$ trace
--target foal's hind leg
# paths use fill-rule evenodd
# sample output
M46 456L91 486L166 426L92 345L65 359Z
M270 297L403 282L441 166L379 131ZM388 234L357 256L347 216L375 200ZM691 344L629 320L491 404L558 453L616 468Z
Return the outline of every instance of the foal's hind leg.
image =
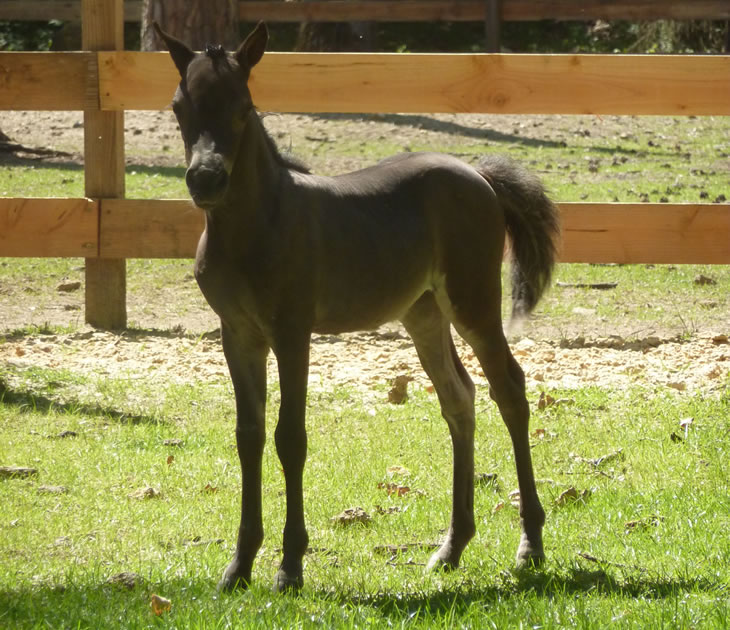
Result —
M475 421L474 400L475 388L457 355L450 332L450 324L440 311L432 294L428 292L410 309L402 321L413 340L421 363L433 383L439 399L442 414L448 425L453 445L453 504L451 522L446 539L442 545L429 561L428 568L442 567L448 569L457 568L462 553L475 532L473 500L474 456L474 431Z
M526 397L524 373L510 351L499 320L494 320L490 327L484 326L477 332L473 329L460 331L473 349L490 384L490 395L497 404L512 439L520 496L520 511L522 534L516 557L517 568L533 565L539 565L544 558L542 536L545 514L538 497L532 465L528 431L529 415L529 405Z

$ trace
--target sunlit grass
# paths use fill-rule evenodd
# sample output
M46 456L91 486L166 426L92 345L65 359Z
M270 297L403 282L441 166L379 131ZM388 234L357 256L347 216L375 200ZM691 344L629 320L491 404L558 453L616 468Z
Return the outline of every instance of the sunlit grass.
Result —
M4 627L146 627L154 621L147 602L152 591L173 600L173 609L158 621L168 625L209 628L233 624L248 627L519 627L597 627L725 627L729 618L730 556L726 533L730 525L726 464L730 451L730 397L591 388L549 392L572 402L536 410L537 391L531 391L534 460L541 498L548 514L545 535L548 562L543 570L518 576L510 571L519 534L518 516L507 495L517 486L508 435L485 390L478 391L477 473L496 473L498 482L476 486L477 535L464 554L462 569L452 574L425 574L424 563L449 522L451 453L448 434L433 395L417 389L403 406L388 405L384 391L374 403L347 389L311 393L308 406L309 456L305 474L305 502L311 550L306 559L306 583L301 597L274 596L268 588L279 561L284 514L283 477L270 439L263 465L266 539L254 572L254 586L248 594L219 595L214 585L231 554L239 513L240 476L234 443L232 391L226 379L198 385L158 387L135 380L103 379L49 370L26 373L5 369L1 376L0 464L36 467L36 477L0 480L3 513L0 517L0 624ZM330 518L355 505L373 516L369 526L337 527ZM131 571L144 579L133 591L105 584L109 576ZM391 480L411 489L401 497L389 496L378 484ZM267 425L272 435L279 392L272 384ZM573 486L584 500L560 506L559 496ZM128 495L149 485L161 495L141 501ZM403 553L386 552L383 545L412 545ZM391 479L386 471L392 465L407 469ZM64 487L59 494L42 486Z

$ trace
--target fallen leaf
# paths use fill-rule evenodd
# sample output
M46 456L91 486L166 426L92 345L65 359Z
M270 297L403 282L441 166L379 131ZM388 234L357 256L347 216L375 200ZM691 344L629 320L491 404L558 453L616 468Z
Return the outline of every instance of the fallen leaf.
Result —
M25 478L36 475L38 473L37 469L29 467L8 466L0 467L0 478Z
M63 494L69 491L65 486L58 486L42 485L38 487L38 492L42 493L51 494Z
M713 344L717 345L728 344L729 340L728 335L724 334L721 334L713 336L712 340Z
M700 274L694 278L694 284L700 286L716 285L717 281L713 278Z
M591 491L587 489L580 492L577 491L575 487L570 487L558 496L555 501L556 506L560 507L575 503L579 501L584 501L591 495Z
M398 484L391 482L388 483L380 482L377 487L386 491L389 496L395 495L399 497L403 496L411 491L410 487L398 485Z
M353 507L347 509L330 519L333 523L340 525L365 524L369 524L372 520L372 518L366 511L359 507Z
M538 402L538 409L543 410L554 403L555 399L551 396L543 391L540 394Z
M213 494L217 493L219 489L219 488L209 483L207 483L203 490L204 493Z
M493 513L496 513L502 510L505 506L506 505L505 502L498 502L493 509Z
M403 404L408 398L407 387L409 382L413 380L412 376L404 375L397 375L393 381L392 387L388 393L388 399L391 404Z
M510 492L508 496L511 505L519 510L520 504L520 493L519 488Z
M129 494L128 493L128 498L143 500L145 499L160 498L162 496L160 491L154 488L150 487L145 487L136 490Z
M539 439L545 439L544 438L546 434L546 430L542 428L538 428L530 434L532 436L531 437Z
M184 441L180 439L167 439L163 441L163 445L168 446L178 447L182 447L184 445Z
M626 532L649 528L651 526L657 526L664 521L664 517L655 515L651 515L641 519L629 521L624 524Z
M62 283L55 288L59 292L73 292L79 290L81 286L81 282L77 281L73 281L75 282Z
M410 475L410 471L406 468L398 465L387 467L386 472L389 477L398 476L408 477Z
M150 606L152 613L158 616L162 614L171 610L171 600L162 597L155 594L151 594L150 599Z
M396 513L400 513L402 511L401 507L397 506L393 506L385 508L379 505L375 505L375 512L379 515L391 515Z
M26 354L25 350L21 347L20 346L16 346L15 348L15 352L16 356L21 357L25 355Z
M176 458L172 455L169 455L166 460L166 462L168 466L172 465L175 459Z
M681 392L686 390L687 388L687 384L683 381L671 381L667 383L667 386L671 388Z
M118 586L127 588L131 590L141 585L146 581L138 574L131 572L122 572L108 578L105 583L112 586Z

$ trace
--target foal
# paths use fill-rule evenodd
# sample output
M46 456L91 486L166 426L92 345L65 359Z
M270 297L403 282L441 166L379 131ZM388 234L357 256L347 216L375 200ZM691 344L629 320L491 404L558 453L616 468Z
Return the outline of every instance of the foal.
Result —
M528 440L529 411L523 373L510 351L502 329L500 273L506 234L511 240L513 317L523 317L533 309L549 283L556 255L559 215L537 179L507 159L488 158L475 168L447 155L424 153L398 155L369 168L337 177L318 177L280 154L255 111L248 85L251 70L262 58L268 38L266 26L260 23L233 54L213 46L198 54L157 27L182 78L172 102L184 140L187 164L186 181L193 202L205 212L206 225L198 246L194 273L204 296L221 320L222 343L235 391L237 447L242 470L241 520L234 557L222 576L220 588L246 587L250 583L253 561L263 541L261 465L265 436L266 356L271 349L277 358L282 402L274 438L286 481L286 517L281 565L275 579L274 590L298 589L303 584L302 559L308 544L303 511L302 479L307 447L305 412L311 334L374 329L386 321L400 320L412 338L423 367L434 384L453 443L453 509L446 540L430 559L429 567L455 568L475 529L473 510L475 387L456 353L450 330L451 323L473 349L490 384L490 390L511 435L520 490L522 535L517 554L517 565L538 564L544 556L541 534L545 516L537 495Z

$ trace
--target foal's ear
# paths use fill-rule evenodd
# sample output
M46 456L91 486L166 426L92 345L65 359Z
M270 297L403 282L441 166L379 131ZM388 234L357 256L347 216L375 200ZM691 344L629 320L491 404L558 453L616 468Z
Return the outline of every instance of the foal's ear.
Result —
M157 34L165 43L176 66L182 78L185 77L188 65L192 60L195 54L187 45L174 37L164 32L155 20L153 26Z
M264 22L259 22L255 29L249 34L245 40L239 47L235 54L236 59L241 67L253 68L261 59L264 53L268 39L268 30Z

